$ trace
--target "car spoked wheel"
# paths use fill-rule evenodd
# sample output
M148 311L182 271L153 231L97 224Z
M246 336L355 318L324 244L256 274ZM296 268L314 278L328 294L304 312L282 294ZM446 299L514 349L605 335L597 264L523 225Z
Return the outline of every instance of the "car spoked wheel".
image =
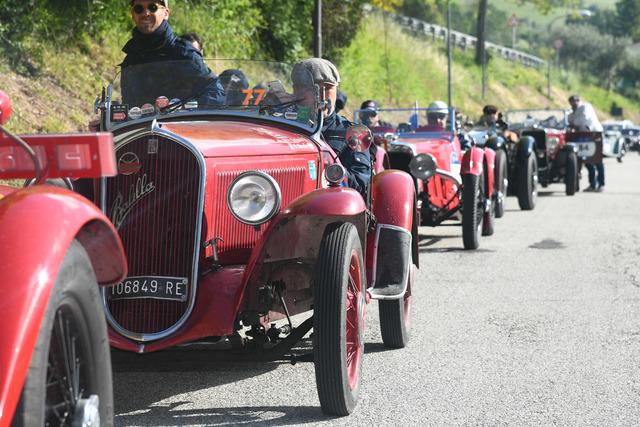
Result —
M415 265L412 265L409 273L407 289L403 297L395 300L378 300L381 334L384 345L393 348L404 348L408 343L410 338L411 320L411 310L412 300L411 291L415 278Z
M343 416L351 413L356 406L360 390L361 369L364 347L364 286L365 278L362 251L357 230L353 224L347 223L330 224L325 231L321 245L317 266L314 299L314 331L313 338L315 371L318 393L322 409L327 414Z
M105 321L97 282L89 259L83 247L75 240L70 247L60 267L59 273L51 292L18 406L13 419L13 426L64 426L113 425L113 401L110 352Z
M496 150L495 165L495 171L496 171L494 183L495 196L495 217L500 218L504 215L505 209L505 202L508 189L508 177L507 156L503 149Z
M463 177L462 204L463 212L462 219L464 249L477 249L479 245L480 236L482 228L482 221L484 213L484 196L482 179L482 175L478 176L466 173Z

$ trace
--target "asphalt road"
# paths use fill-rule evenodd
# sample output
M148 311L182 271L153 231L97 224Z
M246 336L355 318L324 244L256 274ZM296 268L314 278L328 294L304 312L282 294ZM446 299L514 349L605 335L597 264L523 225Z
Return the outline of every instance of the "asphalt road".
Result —
M367 306L366 354L364 360L361 401L355 412L347 418L331 418L322 414L316 394L313 364L239 362L221 358L218 352L199 350L160 353L140 359L134 355L114 353L114 386L117 425L163 426L256 424L263 425L541 425L639 425L640 417L640 156L631 152L622 164L606 159L607 191L564 196L564 186L557 184L542 190L535 211L519 211L515 198L508 198L506 215L496 222L495 236L482 239L480 251L463 251L460 227L420 228L421 267L414 293L412 340L406 349L388 351L381 344L376 303Z

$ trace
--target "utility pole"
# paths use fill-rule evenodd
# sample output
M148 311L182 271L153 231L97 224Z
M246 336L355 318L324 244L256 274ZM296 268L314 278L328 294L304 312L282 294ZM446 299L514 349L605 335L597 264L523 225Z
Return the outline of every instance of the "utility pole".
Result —
M314 31L313 43L314 47L314 56L320 58L322 57L322 0L314 0L314 13L313 17Z
M447 3L447 57L448 55L447 65L448 79L447 83L448 91L448 105L451 109L452 103L452 57L451 34L451 15L450 0L448 0Z

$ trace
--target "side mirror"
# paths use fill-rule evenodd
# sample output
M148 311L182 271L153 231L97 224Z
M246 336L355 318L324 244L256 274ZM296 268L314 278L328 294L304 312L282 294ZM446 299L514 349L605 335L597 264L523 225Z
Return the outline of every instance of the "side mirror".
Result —
M363 152L367 151L373 142L373 135L368 127L360 124L349 127L346 132L346 142L348 147L352 150L358 152Z
M0 125L2 125L8 121L12 113L12 104L10 99L8 95L4 91L0 90Z

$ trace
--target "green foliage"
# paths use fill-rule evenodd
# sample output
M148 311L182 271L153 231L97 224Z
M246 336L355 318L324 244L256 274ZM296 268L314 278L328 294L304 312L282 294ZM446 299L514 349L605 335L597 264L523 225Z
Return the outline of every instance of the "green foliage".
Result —
M267 53L266 59L289 62L293 62L303 56L307 56L311 45L312 26L311 19L313 7L313 2L286 2L279 0L258 0L257 2L264 21L259 31L260 40Z
M360 28L363 21L363 7L366 2L365 0L323 0L322 26L323 36L323 56L332 61L339 62L342 57L343 51L349 44Z
M635 42L640 41L640 2L637 0L619 0L616 5L618 21L616 23L620 29L620 33L624 34L632 38Z

